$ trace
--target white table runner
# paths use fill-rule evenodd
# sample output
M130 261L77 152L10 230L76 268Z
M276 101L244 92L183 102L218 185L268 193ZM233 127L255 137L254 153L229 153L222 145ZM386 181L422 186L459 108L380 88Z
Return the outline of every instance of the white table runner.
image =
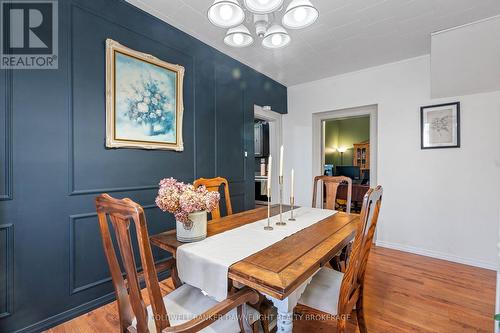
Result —
M287 226L276 226L275 224L279 219L279 215L271 217L271 225L275 228L271 232L263 229L267 222L267 218L210 237L200 242L184 244L177 249L177 262L178 274L181 281L202 290L219 302L227 298L228 278L228 270L231 265L271 245L336 213L336 211L313 208L301 207L294 211L295 221L287 221L289 213L284 213L283 217L287 222Z

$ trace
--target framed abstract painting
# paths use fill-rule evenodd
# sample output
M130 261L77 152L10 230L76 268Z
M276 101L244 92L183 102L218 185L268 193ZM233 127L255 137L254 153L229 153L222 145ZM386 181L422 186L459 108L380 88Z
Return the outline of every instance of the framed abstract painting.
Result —
M168 63L150 55L136 51L124 46L113 40L107 38L106 45L106 147L115 148L165 149L179 151L183 150L182 128L183 106L183 87L184 67Z
M430 106L421 107L421 149L452 148L460 148L460 105L459 101L454 103L450 103Z

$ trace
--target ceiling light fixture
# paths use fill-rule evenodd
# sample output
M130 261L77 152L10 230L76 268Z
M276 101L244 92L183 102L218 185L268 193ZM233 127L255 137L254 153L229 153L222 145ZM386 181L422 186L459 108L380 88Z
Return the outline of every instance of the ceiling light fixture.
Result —
M309 26L314 23L317 19L319 15L318 11L312 4L310 0L293 0L288 6L283 17L282 22L284 26L290 29L300 29Z
M266 14L279 10L282 5L284 0L244 0L244 3L247 9L253 13L258 14Z
M311 25L318 19L319 13L310 0L291 0L288 6L283 6L284 0L243 0L244 6L240 6L239 0L215 0L208 11L208 17L211 23L222 28L229 28L224 39L225 44L234 47L244 47L253 44L256 37L262 39L261 43L265 48L274 49L283 47L287 45L291 42L291 37L284 27L291 29L300 29ZM252 18L248 18L244 24L246 14ZM253 24L253 29L248 28Z
M254 40L248 28L243 25L233 28L229 29L223 41L228 45L234 47L245 47L252 44Z
M286 30L282 26L275 24L268 29L262 41L262 45L267 48L275 49L276 48L280 48L285 46L289 43L291 39Z
M209 8L208 13L208 17L211 23L221 28L229 28L237 26L244 22L245 16L244 10L240 6L237 0L215 0L211 7Z

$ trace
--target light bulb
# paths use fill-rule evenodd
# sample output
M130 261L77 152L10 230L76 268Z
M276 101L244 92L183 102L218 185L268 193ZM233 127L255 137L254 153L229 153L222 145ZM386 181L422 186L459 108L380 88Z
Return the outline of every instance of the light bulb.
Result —
M282 23L284 27L291 29L299 29L304 28L314 23L318 18L319 13L317 9L313 6L310 0L292 0L286 10L284 15L282 19Z
M219 11L220 16L223 20L227 21L231 19L233 15L233 8L229 5L222 5L220 8L220 13Z
M295 20L295 21L300 22L304 21L307 15L307 10L302 7L298 7L298 8L294 10L293 16Z
M241 33L237 33L233 35L233 41L236 45L240 45L243 44L244 40L244 38L242 34Z
M280 34L277 34L273 35L271 39L271 43L275 46L279 46L281 44L283 39L281 35Z

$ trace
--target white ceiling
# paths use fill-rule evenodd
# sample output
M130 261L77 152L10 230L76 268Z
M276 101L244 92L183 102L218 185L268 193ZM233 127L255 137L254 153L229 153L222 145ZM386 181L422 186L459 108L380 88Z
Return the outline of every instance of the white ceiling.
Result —
M259 40L247 48L239 49L226 46L223 41L225 30L216 27L209 23L206 13L213 0L127 0L127 1L236 59L288 86L430 53L430 33L500 14L500 0L311 0L320 12L319 18L313 26L302 30L289 31L293 41L286 47L278 50L263 49ZM286 5L292 0L284 0Z

